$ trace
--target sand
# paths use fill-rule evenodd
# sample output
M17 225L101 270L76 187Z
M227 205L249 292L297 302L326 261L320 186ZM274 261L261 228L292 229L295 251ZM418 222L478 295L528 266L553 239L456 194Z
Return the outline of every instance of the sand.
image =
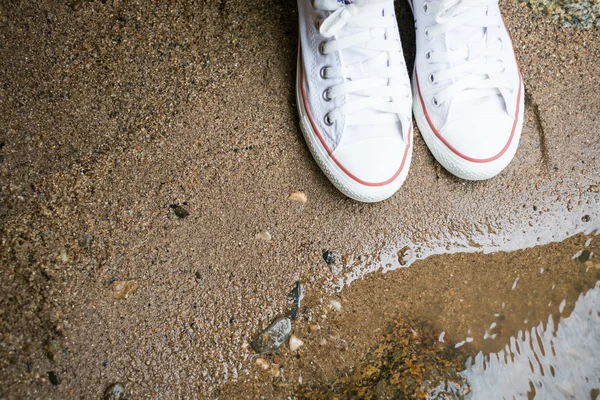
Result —
M298 279L304 280L307 297L306 317L320 315L331 296L351 279L358 279L343 292L365 288L364 274L377 283L373 291L383 291L403 275L411 278L396 284L409 290L418 281L423 294L440 290L428 274L445 273L416 260L410 268L384 275L369 271L395 267L393 257L407 245L417 258L440 253L510 250L557 241L600 227L600 158L600 103L597 96L600 76L599 29L582 30L564 29L521 4L504 2L502 6L526 84L526 102L524 134L514 162L494 180L477 183L460 181L447 173L434 161L417 131L412 167L404 187L390 200L372 205L355 203L337 192L314 163L299 131L294 93L298 16L294 2L172 2L151 6L146 1L2 2L0 6L0 240L0 398L98 398L113 382L124 382L132 398L218 397L224 381L251 379L242 371L254 368L244 344L289 306L285 298ZM409 5L399 1L397 7L409 69L415 52ZM125 299L114 299L112 281L134 280L139 287ZM450 258L458 275L473 274L471 256ZM341 255L340 270L331 270L321 258L325 249ZM307 194L307 203L290 202L288 195L298 190ZM256 240L256 233L268 230L272 241ZM49 383L49 371L59 374L60 386ZM371 296L358 296L368 312ZM369 348L365 335L361 350ZM83 235L90 235L89 249Z

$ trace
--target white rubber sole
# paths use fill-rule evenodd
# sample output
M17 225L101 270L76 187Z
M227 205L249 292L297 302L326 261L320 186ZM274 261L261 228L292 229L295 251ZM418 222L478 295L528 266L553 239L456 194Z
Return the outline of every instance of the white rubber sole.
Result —
M468 180L482 180L489 179L497 175L506 168L514 157L519 143L523 124L524 106L524 88L521 82L521 92L519 108L515 130L510 145L502 155L493 161L485 162L473 162L465 159L458 155L450 149L441 141L437 137L431 128L426 118L423 110L419 93L417 89L415 72L413 71L412 87L413 93L413 114L420 132L430 151L436 159L447 171L460 178Z
M331 157L320 141L313 129L306 111L301 86L301 61L298 57L297 65L296 98L300 120L300 127L309 149L315 160L322 171L336 188L348 197L361 202L376 202L384 200L390 197L397 192L404 182L407 176L412 157L412 128L409 129L410 135L408 153L402 169L399 175L391 182L382 186L372 186L361 184L346 174L336 163Z

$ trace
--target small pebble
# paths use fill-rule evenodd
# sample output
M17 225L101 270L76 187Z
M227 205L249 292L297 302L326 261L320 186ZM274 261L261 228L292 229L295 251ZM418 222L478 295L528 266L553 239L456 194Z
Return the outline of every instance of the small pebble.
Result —
M598 186L596 185L591 185L588 187L588 191L595 193L598 193L600 190Z
M56 386L61 384L61 380L58 374L54 371L50 371L49 373L48 371L48 376L49 380L52 384Z
M590 221L590 217L589 215L585 215L581 218L582 222L588 222Z
M323 252L322 256L325 261L328 264L326 265L330 265L336 262L338 258L338 256L333 252L328 250L324 252Z
M257 365L264 370L265 370L269 369L270 365L270 363L264 359L262 358L257 358L255 362L256 364Z
M127 299L129 295L133 293L138 289L139 285L136 280L125 280L123 281L118 281L114 282L111 286L112 290L112 297L116 299Z
M125 390L124 386L120 383L115 383L110 386L104 391L103 400L125 400L126 398Z
M397 255L398 261L401 266L405 266L414 259L414 253L412 249L408 246L403 246L397 253Z
M180 205L172 205L170 206L173 210L173 211L177 217L181 219L185 218L190 215L189 211Z
M293 201L296 201L302 203L306 203L307 201L307 197L305 193L301 192L294 192L289 195L289 199Z
M302 340L293 335L291 335L289 341L289 346L291 351L295 351L297 350L304 344Z
M277 350L288 338L291 331L291 320L286 317L279 317L272 322L269 326L255 337L251 343L251 347L259 354L271 353Z
M584 263L589 260L591 259L591 252L588 250L584 250L578 255L577 260L578 258L579 262Z
M287 295L287 299L293 303L292 308L288 311L286 315L292 320L296 320L299 314L301 303L301 301L304 297L304 284L300 281L296 281L296 285L292 291Z
M262 231L256 234L255 237L257 239L267 241L271 241L272 237L270 233L268 231L264 230L262 230Z

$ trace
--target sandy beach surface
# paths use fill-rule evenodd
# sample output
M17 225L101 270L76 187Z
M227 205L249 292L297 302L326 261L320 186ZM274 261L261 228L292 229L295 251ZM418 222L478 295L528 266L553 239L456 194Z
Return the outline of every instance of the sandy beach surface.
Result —
M165 1L75 0L1 2L0 13L0 399L98 399L115 382L124 385L128 398L281 398L332 382L354 367L381 340L390 321L409 316L449 335L448 343L458 343L471 334L477 339L460 349L466 356L480 349L495 351L529 319L533 325L557 312L560 301L567 298L567 306L598 281L600 242L593 232L600 227L600 29L568 29L516 1L500 2L525 81L525 120L520 147L513 162L498 177L486 182L465 182L451 176L432 158L417 130L412 166L406 182L397 195L379 204L361 204L344 197L328 182L311 157L299 130L295 100L297 13L294 1ZM286 297L300 279L306 296L291 331L305 343L296 353L285 344L279 352L264 357L268 368L258 365L249 341L291 306ZM412 68L415 53L413 23L408 3L399 1L397 10L408 67ZM507 303L506 320L495 342L480 339L503 303ZM306 204L289 200L289 194L300 190L308 196ZM328 266L322 252L333 251L338 261ZM268 231L270 242L256 235Z

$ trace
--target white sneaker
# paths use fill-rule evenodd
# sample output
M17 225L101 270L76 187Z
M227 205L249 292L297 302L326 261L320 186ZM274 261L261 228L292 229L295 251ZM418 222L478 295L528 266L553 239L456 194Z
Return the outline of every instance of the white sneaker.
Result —
M344 194L358 201L373 202L386 199L398 190L406 178L412 154L411 90L398 32L393 0L339 0L298 0L300 31L296 94L303 135L313 156L330 181Z
M522 131L524 88L510 38L502 20L497 0L410 0L415 18L417 49L413 79L413 110L418 127L428 147L438 161L451 173L463 179L478 180L491 178L501 172L514 157Z

